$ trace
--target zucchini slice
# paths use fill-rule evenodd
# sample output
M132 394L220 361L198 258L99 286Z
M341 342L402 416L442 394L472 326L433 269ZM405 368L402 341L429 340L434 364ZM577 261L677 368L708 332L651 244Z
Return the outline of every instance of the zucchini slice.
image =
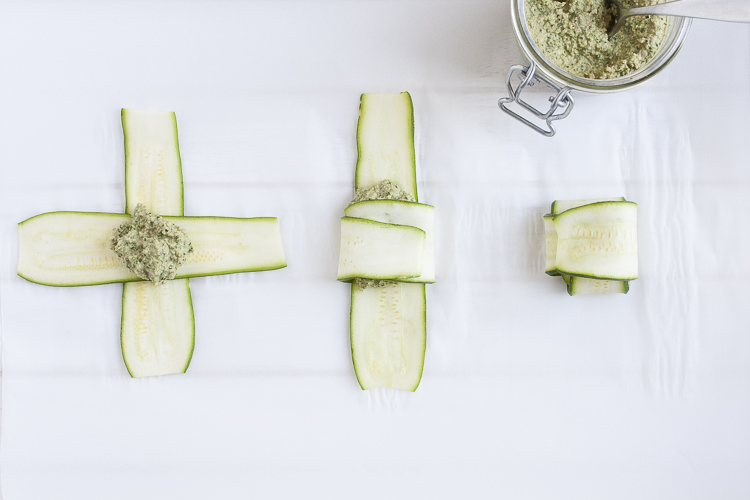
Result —
M570 209L556 216L553 221L558 240L554 266L560 273L583 277L614 280L629 280L636 279L638 275L637 242L637 207L634 202L599 202Z
M627 294L629 290L629 281L623 281L596 279L572 276L567 276L566 281L569 295L599 294L614 293L620 293Z
M76 286L123 282L121 345L124 362L132 378L185 372L191 360L194 346L194 318L188 277L276 269L286 266L277 220L273 218L244 219L221 217L184 217L182 173L175 114L170 112L121 110L125 147L125 169L126 213L132 213L140 202L149 212L169 219L185 230L194 250L178 269L176 278L155 286L151 281L143 281L127 269L110 245L114 230L130 217L126 214L55 212L33 217L19 224L19 253L18 274L29 281L52 286Z
M121 328L121 344L124 361L132 377L163 375L185 372L191 360L194 346L194 317L188 279L175 279L157 286L149 282L123 283L123 306ZM182 216L184 211L182 173L177 134L176 115L172 112L148 111L122 109L122 116L125 150L125 172L126 212L132 214L137 204L141 203L153 214ZM157 346L151 356L140 356L139 345ZM163 351L158 346L173 346Z
M360 101L360 114L357 131L358 158L356 168L355 181L357 189L366 189L374 186L385 180L391 180L418 202L415 164L413 108L411 97L407 91L397 94L362 94Z
M184 214L183 183L177 131L176 116L174 112L123 109L121 115L124 137L126 189L126 213L132 214L137 204L141 203L151 212L158 215L171 215L180 216Z
M384 387L415 391L419 385L423 371L426 342L426 307L424 283L389 282L383 287L361 289L355 282L351 286L350 333L353 365L362 390ZM408 93L395 94L362 94L357 132L358 158L355 180L355 189L366 189L389 179L417 200L416 168L414 149L414 127L412 103ZM432 213L427 214L424 209L408 209L398 202L368 201L351 205L346 212L347 216L356 216L387 223L404 224L420 228L425 231L425 244L432 239ZM414 279L430 279L430 271L434 275L434 262L424 253L421 274Z
M425 232L417 227L383 223L360 218L345 217L341 218L341 238L338 280L351 280L355 278L361 278L385 280L399 279L420 276L422 268L422 257Z
M179 279L165 282L158 286L146 281L128 283L127 293L123 293L122 308L121 343L123 358L127 369L132 377L158 376L167 374L184 373L188 368L194 348L194 319L189 284L187 279Z
M350 324L352 356L355 372L361 388L365 390L380 387L389 387L409 391L416 391L422 376L426 343L426 306L424 284L391 282L384 287L360 290L354 283L352 287Z
M622 202L626 201L624 197L603 198L576 200L559 200L552 202L551 213L543 216L546 239L545 273L551 276L560 276L561 274L556 267L556 261L558 238L554 223L555 216L565 211L586 205L602 202ZM578 277L573 277L566 275L562 275L567 285L568 295L615 293L627 293L629 289L629 282L625 281L608 280Z
M400 279L399 281L426 283L435 283L434 246L434 207L424 204L394 200L371 200L353 204L345 209L345 215L349 217L356 217L391 224L397 224L417 227L425 232L422 259L422 270L419 276L411 278Z
M557 200L552 203L551 208L551 215L557 215L570 209L594 203L611 201L613 202L622 201L626 201L624 197L617 197L613 198L599 198L575 200Z
M109 246L114 229L130 217L124 214L60 212L39 215L19 224L19 252L18 275L30 281L49 286L79 286L142 280L129 270ZM177 278L277 269L286 266L277 219L273 218L177 217L165 216L186 231L194 249L184 264L178 268Z
M551 214L546 214L543 218L545 233L545 273L552 276L559 276L560 274L555 267L556 263L556 258L558 238L554 225L554 216Z

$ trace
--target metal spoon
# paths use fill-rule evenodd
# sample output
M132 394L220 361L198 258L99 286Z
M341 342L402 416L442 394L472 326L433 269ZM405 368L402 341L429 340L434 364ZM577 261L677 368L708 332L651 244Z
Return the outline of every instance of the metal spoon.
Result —
M733 22L750 23L750 0L676 0L651 6L631 8L624 8L620 0L606 0L613 8L614 14L607 34L610 39L619 31L628 17L639 15L660 15L686 17Z

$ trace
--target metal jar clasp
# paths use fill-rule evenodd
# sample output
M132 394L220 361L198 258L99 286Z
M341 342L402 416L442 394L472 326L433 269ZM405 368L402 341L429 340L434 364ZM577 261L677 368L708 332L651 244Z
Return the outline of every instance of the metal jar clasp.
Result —
M574 101L570 93L572 88L559 86L542 74L536 74L536 64L532 61L529 66L515 65L510 68L506 76L506 84L509 96L498 99L498 106L504 111L548 138L554 136L556 131L552 122L567 117L574 105ZM530 104L521 99L521 93L527 87L533 87L535 83L543 83L557 94L549 97L550 107L546 112L539 110ZM515 102L539 119L545 121L548 129L543 128L505 106L511 102ZM517 74L521 82L514 91L512 84L513 76Z

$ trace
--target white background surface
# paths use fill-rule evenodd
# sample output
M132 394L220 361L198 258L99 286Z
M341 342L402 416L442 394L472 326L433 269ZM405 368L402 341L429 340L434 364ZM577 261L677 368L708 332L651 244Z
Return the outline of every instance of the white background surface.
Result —
M507 67L521 61L511 29L508 1L176 2L4 2L0 8L0 288L3 385L0 470L4 500L68 499L277 498L744 499L750 497L750 260L750 173L746 119L750 111L750 46L747 26L696 22L683 50L667 70L643 87L610 97L576 94L576 107L552 140L538 136L496 109ZM126 372L119 349L120 285L59 289L29 283L16 276L17 223L41 212L64 210L123 212L124 202L121 107L174 110L177 114L185 184L185 215L279 216L289 268L274 272L191 279L197 329L195 354L187 375L134 380ZM420 200L436 206L438 284L428 287L428 347L423 379L417 393L359 390L351 365L348 337L348 287L335 281L339 216L352 194L359 93L410 91L415 104ZM639 203L640 276L627 296L567 297L563 281L543 275L543 215L552 200L622 195Z

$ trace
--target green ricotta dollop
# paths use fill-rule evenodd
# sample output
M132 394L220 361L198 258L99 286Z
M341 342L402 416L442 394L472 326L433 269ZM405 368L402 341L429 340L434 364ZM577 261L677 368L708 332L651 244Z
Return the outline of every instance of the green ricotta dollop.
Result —
M149 280L158 285L164 281L174 279L176 275L177 267L185 263L187 257L193 250L192 245L185 232L175 224L149 212L143 204L138 204L135 209L131 220L123 223L115 230L109 247L124 261L129 270L145 280Z
M393 200L414 202L415 201L414 197L405 192L396 184L389 180L385 180L370 188L356 190L354 199L350 203L350 205L363 201L378 200Z
M414 197L404 191L395 183L389 180L385 180L370 188L356 190L354 198L349 205L364 201L377 200L393 200L415 202ZM355 278L355 282L361 291L367 288L383 288L393 281L387 280L383 280L359 278Z
M585 78L606 79L621 77L642 67L654 57L666 34L667 18L663 16L635 16L628 19L618 33L610 40L606 34L614 13L605 0L526 0L525 7L527 22L533 39L543 54L555 64L569 72ZM627 7L645 6L661 3L665 0L626 0L622 3Z

